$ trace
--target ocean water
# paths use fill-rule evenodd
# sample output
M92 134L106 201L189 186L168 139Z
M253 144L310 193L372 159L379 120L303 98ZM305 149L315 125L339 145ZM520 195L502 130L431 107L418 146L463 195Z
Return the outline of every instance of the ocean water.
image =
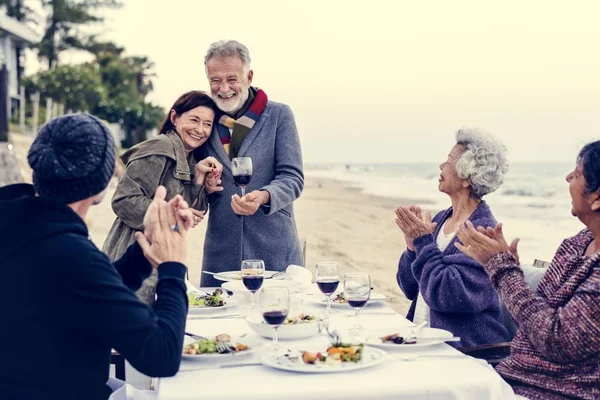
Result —
M509 242L515 237L520 237L519 252L522 263L532 264L534 259L550 261L562 240L579 232L584 226L580 221L571 215L571 200L565 176L574 169L574 163L524 163L511 165L503 185L495 192L484 197L498 221L503 222L505 236ZM417 204L425 208L438 211L450 207L450 200L448 196L438 191L439 164L428 163L416 164L308 164L305 169L308 176L332 178L339 180L368 194L391 198L418 200Z

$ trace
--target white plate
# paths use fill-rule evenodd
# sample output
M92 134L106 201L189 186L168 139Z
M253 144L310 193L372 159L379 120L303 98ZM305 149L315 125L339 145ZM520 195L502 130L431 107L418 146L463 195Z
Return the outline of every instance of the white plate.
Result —
M428 340L422 343L419 343L419 338L434 338L443 337L449 338L454 337L452 333L446 330L434 328L422 328L417 338L417 343L413 344L396 344L388 342L382 343L379 337L387 336L394 333L398 333L402 336L409 335L414 328L415 327L404 327L395 331L391 329L383 331L379 331L368 332L365 334L364 343L366 345L372 346L387 350L407 350L432 346L445 343L443 339L437 340Z
M306 350L317 353L318 349L291 349L292 353L299 356L299 360L293 361L286 357L281 353L279 356L270 354L264 351L261 355L261 362L265 365L274 368L288 371L304 373L335 373L358 370L371 367L376 365L383 361L388 355L382 350L365 346L363 350L362 360L356 363L350 362L331 364L327 364L315 365L302 363L302 350ZM320 350L325 352L325 347Z
M191 354L182 354L182 359L199 361L206 360L223 360L242 357L248 354L252 354L262 348L263 344L262 340L258 338L246 337L237 337L233 336L231 342L233 345L240 343L250 346L247 350L235 353L221 354L217 353L189 355ZM196 340L186 335L184 337L184 347L196 341Z
M188 310L188 314L200 314L214 312L226 309L233 307L237 305L236 301L230 298L223 298L224 306L215 307L211 307L189 306Z
M318 320L313 320L313 321L295 324L282 325L277 329L279 339L284 340L294 340L314 336L319 334ZM267 324L258 316L250 316L246 318L247 325L258 334L266 338L272 338L273 330L271 326Z
M236 301L230 298L230 297L225 290L221 297L224 301L224 305L219 307L211 307L189 306L188 314L198 314L216 312L225 309L230 308L238 304ZM195 292L198 293L212 294L217 289L223 289L221 288L213 287L209 287L197 288L192 287L187 290L188 295Z
M218 273L214 275L213 275L215 279L222 281L241 281L241 270L236 270L238 271L229 271ZM269 278L279 271L276 271L264 270L264 278Z
M261 288L268 287L285 287L290 289L290 292L294 292L296 288L297 289L301 289L301 283L297 281L271 279L267 280L264 280ZM248 289L244 285L242 281L232 281L226 282L221 285L224 289L237 293L244 292L248 292Z
M368 302L366 306L383 301L386 297L382 294L375 291L372 291ZM326 296L320 293L312 297L313 303L327 307L327 301ZM351 307L346 303L337 303L333 301L337 293L331 296L331 308L345 308L350 309Z

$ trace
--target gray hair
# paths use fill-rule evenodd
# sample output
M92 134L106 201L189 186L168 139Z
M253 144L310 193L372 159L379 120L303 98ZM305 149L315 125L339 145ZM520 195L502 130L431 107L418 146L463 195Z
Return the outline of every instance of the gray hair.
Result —
M223 58L237 56L242 60L246 74L250 69L251 60L248 48L240 42L233 40L221 40L211 44L205 56L204 62L206 66L211 59L215 57Z
M456 164L457 175L462 179L467 179L471 186L473 196L480 199L485 195L493 192L498 189L503 182L509 166L506 156L506 148L503 144L488 133L475 129L464 128L458 130L456 134L456 143L464 147L464 151Z

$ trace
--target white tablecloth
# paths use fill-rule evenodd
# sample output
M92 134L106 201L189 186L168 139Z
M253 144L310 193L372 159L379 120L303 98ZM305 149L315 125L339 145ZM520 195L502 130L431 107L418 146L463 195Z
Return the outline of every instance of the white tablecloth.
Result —
M157 384L158 398L162 400L205 399L231 400L254 399L316 400L331 399L410 399L414 400L449 399L455 400L514 399L514 395L508 385L484 362L467 357L448 345L442 344L419 350L389 352L390 358L371 368L345 373L305 374L283 371L264 366L252 366L232 368L193 370L210 364L204 362L183 360L179 373L175 377L159 379ZM245 333L249 336L256 336L241 317L224 319L200 319L188 320L186 331L206 336L224 333L239 335ZM413 324L398 314L390 315L391 308L371 306L364 309L360 319L361 324L369 329L393 329ZM321 348L329 343L328 337L324 335L295 341L279 341L282 346ZM333 315L330 322L331 329L347 329L355 323L354 318L341 315ZM309 297L305 297L304 311L311 314L323 312L323 307L309 305ZM249 354L241 358L236 358L236 362L259 361L258 354ZM409 361L398 358L409 358L413 355L421 356ZM270 339L263 339L266 345L270 344Z

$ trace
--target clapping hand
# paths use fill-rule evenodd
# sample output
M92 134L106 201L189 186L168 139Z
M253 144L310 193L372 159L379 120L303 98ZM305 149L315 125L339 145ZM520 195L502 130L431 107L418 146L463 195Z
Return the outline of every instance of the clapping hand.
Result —
M408 249L414 251L413 240L421 236L432 233L438 223L432 222L431 213L427 211L423 217L420 207L416 206L404 207L400 206L395 211L396 217L395 222L404 234Z
M185 263L187 255L187 233L193 224L193 216L186 202L179 196L175 196L168 204L165 200L166 190L163 186L159 186L144 218L145 232L136 232L135 237L143 251L145 256L154 268L167 261Z
M455 245L460 251L469 256L484 266L490 258L499 253L509 251L519 263L519 257L517 249L519 238L514 239L509 246L503 235L502 223L498 223L495 228L489 227L485 228L481 227L475 228L471 222L467 221L465 224L460 226L457 232L457 236L463 244L456 242Z

